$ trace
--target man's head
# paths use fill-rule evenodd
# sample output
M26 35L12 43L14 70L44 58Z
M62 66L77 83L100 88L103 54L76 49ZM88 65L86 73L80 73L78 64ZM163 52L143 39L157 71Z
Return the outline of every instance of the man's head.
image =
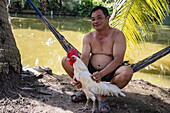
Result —
M109 13L106 7L101 6L97 6L95 7L91 10L90 17L93 15L91 14L97 10L101 10L106 17L109 16Z
M96 6L98 7L93 8L90 15L93 28L99 31L100 30L102 30L108 27L109 27L109 17L110 19L109 14L107 8L100 6Z

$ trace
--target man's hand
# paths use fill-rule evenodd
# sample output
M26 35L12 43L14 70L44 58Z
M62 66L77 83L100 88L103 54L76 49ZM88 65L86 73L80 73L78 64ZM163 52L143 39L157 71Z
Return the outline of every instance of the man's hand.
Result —
M97 71L98 72L94 72L92 75L92 79L98 83L100 82L102 77L101 73Z
M73 84L78 88L82 88L82 86L81 82L77 81L77 80L74 76L73 79Z

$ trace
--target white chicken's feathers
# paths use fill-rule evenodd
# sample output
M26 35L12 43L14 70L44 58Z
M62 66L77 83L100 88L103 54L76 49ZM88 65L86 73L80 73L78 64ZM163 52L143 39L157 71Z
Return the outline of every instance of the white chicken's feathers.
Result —
M116 95L116 96L120 95L124 97L125 95L126 94L122 93L120 89L115 85L111 84L108 82L103 82L97 83L93 80L92 80L90 72L89 73L87 66L80 60L82 59L80 59L74 55L71 57L73 57L77 60L76 61L73 65L74 71L74 77L79 81L82 83L82 90L85 90L90 92L94 94L105 95L113 95L111 96Z

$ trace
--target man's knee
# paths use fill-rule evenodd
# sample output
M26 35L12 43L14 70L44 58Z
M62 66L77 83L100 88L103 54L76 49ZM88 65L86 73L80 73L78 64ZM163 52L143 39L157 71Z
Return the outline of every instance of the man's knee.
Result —
M132 77L133 73L133 69L131 67L127 66L122 66L116 71L115 76L116 81L120 81L125 82L131 81L130 80Z
M67 73L72 79L74 75L73 72L73 68L70 64L69 66L68 61L66 55L64 58L63 56L62 62L62 66Z
M121 74L123 80L128 81L130 81L131 77L132 79L133 73L133 69L132 68L128 66L123 66L125 67L122 67L121 71L120 75Z
M63 57L62 62L63 69L65 66L65 65L69 65L67 63L67 57L65 57L67 56Z
M133 73L133 69L131 67L127 66L122 66L116 71L115 76L112 80L111 83L116 84L119 88L123 88L128 84L132 77Z

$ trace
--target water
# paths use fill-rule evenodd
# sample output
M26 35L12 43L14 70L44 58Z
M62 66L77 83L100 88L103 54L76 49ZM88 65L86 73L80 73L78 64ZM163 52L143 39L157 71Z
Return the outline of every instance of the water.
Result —
M37 66L46 66L51 68L55 74L61 75L62 74L66 74L61 65L61 60L66 54L66 53L57 40L51 32L38 16L30 15L20 15L19 17L15 17L11 16L11 20L13 28L13 31L16 42L21 54L22 64L24 66L28 66L32 67ZM47 17L50 22L68 41L80 51L82 47L82 40L85 34L91 30L91 25L89 19L85 18L71 17L57 17ZM159 86L170 87L170 55L167 56L159 60L152 64L148 67L134 74L133 79L140 78L148 81ZM131 50L127 50L126 56L125 60L128 60L133 63L140 61L158 51L169 45L170 33L170 26L163 26L167 29L159 28L166 38L158 38L162 35L156 37L152 43L148 42L145 44L140 44L142 49L136 47Z

